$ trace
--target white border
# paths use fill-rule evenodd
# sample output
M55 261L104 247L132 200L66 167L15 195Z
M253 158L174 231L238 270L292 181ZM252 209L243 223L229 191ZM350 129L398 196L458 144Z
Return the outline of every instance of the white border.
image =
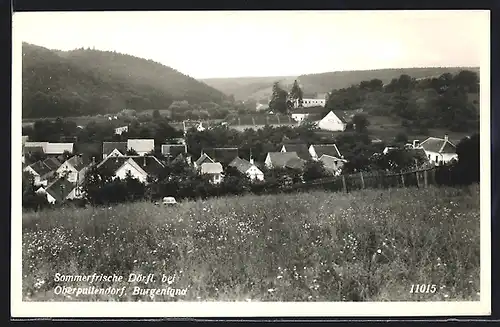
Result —
M275 316L288 317L313 317L318 316L357 317L370 316L374 317L391 316L395 317L414 316L471 316L491 314L491 238L490 151L490 11L481 11L484 15L484 30L478 37L483 38L483 46L481 50L480 77L481 86L480 93L480 102L481 106L480 125L481 203L481 223L480 227L481 241L480 259L481 265L480 302L359 302L355 303L327 302L304 303L300 302L211 302L127 302L121 303L113 302L22 302L22 236L21 177L20 160L21 156L22 88L22 41L16 33L16 20L13 19L13 38L12 105L12 183L11 278L11 316L16 318L29 317L130 317L271 317Z

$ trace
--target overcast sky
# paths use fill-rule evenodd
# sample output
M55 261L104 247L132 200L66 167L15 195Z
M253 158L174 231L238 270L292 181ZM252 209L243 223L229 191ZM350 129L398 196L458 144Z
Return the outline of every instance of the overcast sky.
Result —
M68 50L83 47L115 51L157 61L195 78L259 76L294 76L302 74L344 70L445 66L480 66L481 34L487 22L489 30L489 13L477 11L362 11L301 11L205 12L94 12L14 13L13 32L22 41L53 49Z

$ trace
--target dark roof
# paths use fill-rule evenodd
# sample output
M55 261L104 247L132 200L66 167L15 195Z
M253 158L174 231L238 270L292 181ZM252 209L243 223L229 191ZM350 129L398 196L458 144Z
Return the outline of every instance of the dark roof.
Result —
M312 145L319 159L322 155L326 154L333 157L341 158L341 156L342 156L337 147L335 144L316 144Z
M162 154L166 157L174 158L178 156L179 154L183 153L187 153L186 149L186 145L180 144L162 144L161 146L161 150Z
M156 175L165 167L156 157L152 156L120 156L118 157L108 157L101 162L98 166L98 169L103 170L105 169L113 173L117 171L127 160L131 159L139 166L149 175Z
M51 157L49 157L42 162L52 170L56 170L61 166L61 162L55 158Z
M299 158L291 158L285 163L285 167L290 168L296 169L300 169L304 166L305 162L306 161Z
M44 148L41 146L28 146L24 145L23 150L25 154L30 153L36 153L34 152L40 153L44 153Z
M102 153L108 155L115 149L119 150L122 154L126 154L127 150L127 142L103 142L103 146Z
M299 158L296 152L269 152L268 155L271 161L272 166L275 167L285 167L285 166L290 159L295 158Z
M311 156L309 152L308 148L306 144L302 143L303 144L286 144L282 145L285 147L286 152L296 152L299 158L304 159L302 160L307 160L311 159Z
M243 173L246 173L253 165L248 161L239 157L235 157L229 164L229 166L235 167L237 170Z
M206 154L202 154L199 159L196 160L195 165L199 167L202 163L206 162L207 159L209 163L210 162L213 163L214 161L211 157Z
M80 156L76 155L67 160L67 162L73 166L77 171L80 171L87 166L84 162L82 158Z
M326 156L322 156L319 160L323 163L325 169L331 172L335 172L337 170L338 164L338 163L340 160L335 157L330 156L328 155L324 155Z
M325 112L325 108L321 106L315 106L311 107L304 107L295 109L291 111L291 114L316 114L323 113Z
M201 152L207 154L211 159L217 162L220 162L225 165L229 164L234 158L238 157L238 148L206 148L202 150L203 151Z
M45 190L49 194L56 199L56 201L60 202L64 201L71 191L75 188L75 184L72 183L65 178L61 177L49 185L48 186Z
M422 147L427 151L439 153L456 153L456 149L455 145L450 142L440 138L430 137L420 144L421 148Z
M42 161L41 160L34 163L29 166L31 168L41 177L42 177L49 173L53 171L53 170Z
M333 110L335 111L331 111L344 123L348 123L346 122L350 120L350 119L348 115L344 112L339 110Z

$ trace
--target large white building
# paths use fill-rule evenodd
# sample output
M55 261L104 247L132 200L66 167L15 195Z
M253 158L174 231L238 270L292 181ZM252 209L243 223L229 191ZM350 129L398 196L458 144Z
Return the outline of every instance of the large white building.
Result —
M436 165L446 164L453 160L458 160L458 155L456 152L456 146L448 140L448 135L445 135L443 139L442 138L430 137L418 145L414 141L414 146L423 148L428 159L432 163Z
M316 98L303 98L302 101L302 107L311 107L320 106L324 107L326 104L326 99ZM299 107L298 100L296 100L294 105L296 106L294 107Z
M343 118L341 114L337 115L332 111L330 111L324 118L320 120L317 127L323 130L334 131L343 131L347 128L347 123L345 119Z

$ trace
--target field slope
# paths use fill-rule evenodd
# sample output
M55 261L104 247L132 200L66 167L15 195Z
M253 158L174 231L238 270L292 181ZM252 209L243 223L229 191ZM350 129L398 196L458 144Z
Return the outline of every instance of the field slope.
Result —
M294 80L297 79L301 85L304 93L323 93L330 92L334 89L339 89L347 87L354 84L373 79L379 79L387 83L403 74L407 74L415 78L437 77L445 73L450 73L455 74L461 70L466 69L478 72L479 68L461 67L431 67L427 68L411 68L389 69L327 72L316 74L306 74L298 76L274 77L253 77L231 78L223 78L201 79L206 83L218 89L227 94L233 94L236 100L243 100L252 99L257 101L269 97L272 93L272 83L279 82L286 88L290 88Z
M126 204L108 208L67 209L23 214L23 296L24 300L103 300L126 301L133 300L154 301L312 301L479 300L479 186L460 189L445 188L372 190L347 194L320 192L302 194L232 197L198 201L188 201L171 208L155 206L149 203ZM101 287L115 286L128 289L123 296L66 296L53 294L56 286L88 286L90 283L54 282L56 272L64 275L85 274L121 274L126 278L132 273L176 276L174 282L168 285L158 280L146 284L121 282L92 284ZM186 294L171 297L167 295L148 296L132 295L134 286L141 288L158 288L169 287L186 290ZM411 284L435 284L437 289L431 294L410 294Z
M185 75L169 67L153 61L114 52L85 49L79 49L67 52L47 49L39 46L23 43L23 118L53 117L60 116L79 116L115 112L127 108L139 110L167 108L175 100L186 100L190 103L210 102L221 103L226 97L223 93L195 79Z

